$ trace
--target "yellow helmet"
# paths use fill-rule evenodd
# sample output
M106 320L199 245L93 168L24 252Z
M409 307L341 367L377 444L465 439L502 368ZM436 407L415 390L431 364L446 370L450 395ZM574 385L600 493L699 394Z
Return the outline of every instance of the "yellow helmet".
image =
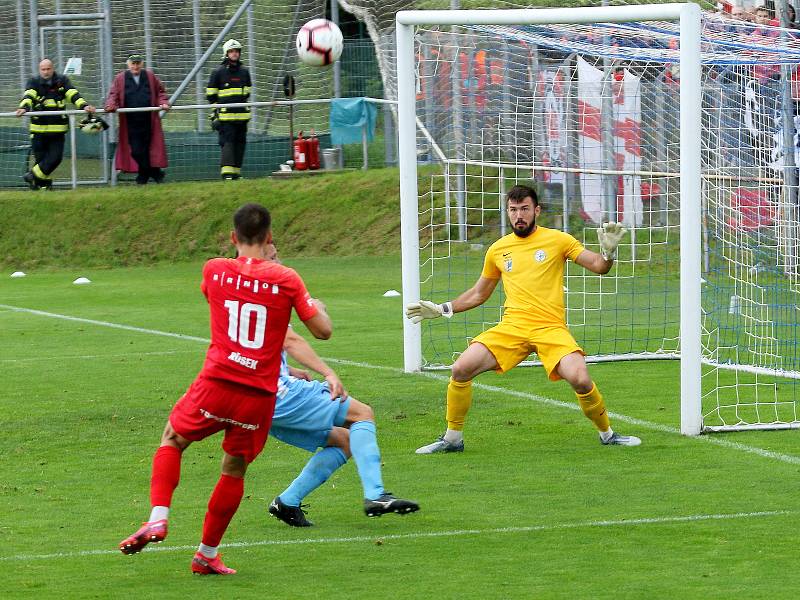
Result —
M241 51L242 47L241 43L235 39L230 39L224 43L223 48L223 57L227 59L228 51L236 49Z

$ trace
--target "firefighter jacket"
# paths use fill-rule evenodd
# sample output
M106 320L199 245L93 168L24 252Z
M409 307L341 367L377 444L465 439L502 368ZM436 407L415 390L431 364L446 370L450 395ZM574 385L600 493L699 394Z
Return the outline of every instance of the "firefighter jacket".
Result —
M233 64L226 58L221 65L211 74L206 91L208 102L222 105L234 103L248 102L252 85L249 70L239 62ZM217 111L217 118L222 122L246 122L250 120L250 107L236 107L228 108L221 106Z
M77 109L82 109L88 104L66 76L54 73L49 82L40 76L33 77L29 81L19 106L27 111L63 111L66 107L66 102L72 102ZM30 134L63 134L67 132L69 127L68 117L64 115L30 116Z

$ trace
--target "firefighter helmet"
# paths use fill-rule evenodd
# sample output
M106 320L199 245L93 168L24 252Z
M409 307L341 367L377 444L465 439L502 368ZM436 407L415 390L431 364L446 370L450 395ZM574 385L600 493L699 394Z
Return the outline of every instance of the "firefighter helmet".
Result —
M227 59L228 52L235 49L241 51L242 47L241 43L235 39L230 39L224 43L223 48L223 57Z

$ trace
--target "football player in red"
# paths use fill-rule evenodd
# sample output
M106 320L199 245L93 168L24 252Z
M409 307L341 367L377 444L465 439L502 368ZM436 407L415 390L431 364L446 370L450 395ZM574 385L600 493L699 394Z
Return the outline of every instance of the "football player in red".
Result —
M265 259L266 248L272 241L269 211L257 204L245 204L234 213L231 239L238 252L238 258L214 258L204 265L201 288L210 306L211 343L201 372L172 410L153 462L150 490L152 511L149 518L139 530L120 542L119 548L125 554L136 554L148 544L163 541L167 534L167 521L173 493L179 481L182 452L191 444L224 430L222 473L209 501L203 527L202 541L190 567L194 573L228 575L236 572L222 564L217 548L243 496L244 477L248 464L257 457L265 445L274 410L282 347L293 308L312 334L319 339L328 339L332 332L332 324L322 304L311 298L301 278L294 270Z

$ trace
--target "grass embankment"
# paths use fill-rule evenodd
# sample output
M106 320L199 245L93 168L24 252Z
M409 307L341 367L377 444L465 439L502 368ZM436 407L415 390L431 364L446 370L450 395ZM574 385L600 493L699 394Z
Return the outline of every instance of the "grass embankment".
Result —
M234 182L206 182L40 192L0 192L0 266L17 269L82 266L87 267L107 267L200 259L230 252L228 236L232 212L244 202L257 201L268 207L272 213L274 234L284 256L383 255L399 253L399 206L398 173L396 168L292 178L291 180L257 179Z

